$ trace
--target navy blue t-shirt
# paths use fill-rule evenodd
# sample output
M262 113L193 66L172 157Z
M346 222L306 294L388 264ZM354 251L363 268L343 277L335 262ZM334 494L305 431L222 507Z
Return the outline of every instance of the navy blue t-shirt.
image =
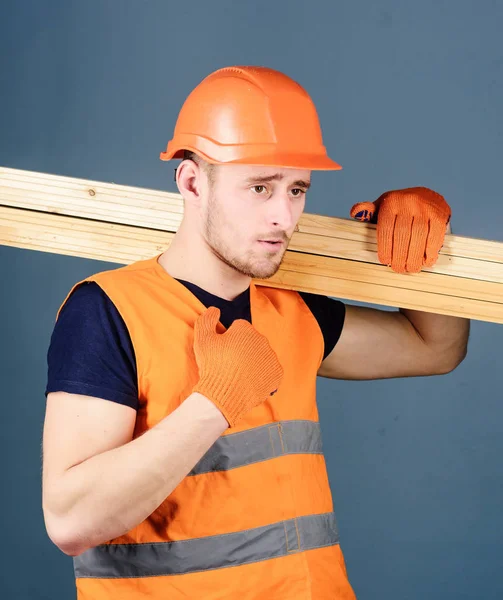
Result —
M128 330L116 307L102 289L95 282L85 282L76 288L61 310L53 331L47 356L48 368L48 380L45 394L60 391L97 397L138 408L137 374L135 354ZM324 358L329 354L339 340L345 317L345 303L324 296L300 292L302 297L318 322L324 338ZM215 306L221 310L220 320L227 329L235 319L241 318L251 322L250 296L249 288L230 302L212 294L189 282L179 279L206 307Z

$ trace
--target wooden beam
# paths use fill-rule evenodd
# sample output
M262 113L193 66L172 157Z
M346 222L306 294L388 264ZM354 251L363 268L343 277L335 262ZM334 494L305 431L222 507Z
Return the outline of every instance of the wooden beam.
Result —
M262 285L313 292L350 300L414 309L503 323L503 243L499 242L448 235L436 266L412 275L401 275L380 264L377 258L375 226L333 217L311 214L303 214L280 269L272 279L259 281ZM183 216L183 202L179 194L5 168L0 166L0 244L124 264L150 257L163 251L169 246Z

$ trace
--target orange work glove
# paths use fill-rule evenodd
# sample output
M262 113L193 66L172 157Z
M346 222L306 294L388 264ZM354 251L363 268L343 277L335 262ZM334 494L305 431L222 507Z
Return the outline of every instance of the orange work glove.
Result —
M267 338L258 332L248 321L241 319L235 320L224 333L218 333L216 329L220 315L220 309L211 306L197 319L194 329L194 352L199 369L200 379L192 391L201 393L213 402L223 414L231 427L248 411L258 405L276 392L283 376L283 370Z
M451 209L443 197L434 191L424 187L416 187L386 192L374 202L355 203L350 212L351 217L361 221L377 223L377 240L378 258L381 263L392 267L394 271L401 273L419 273L423 265L432 266L437 262L439 252L443 244L447 226L451 216Z

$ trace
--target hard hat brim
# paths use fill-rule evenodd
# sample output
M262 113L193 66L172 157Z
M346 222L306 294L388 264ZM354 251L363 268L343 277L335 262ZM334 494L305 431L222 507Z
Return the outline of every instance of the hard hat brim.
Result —
M281 153L271 154L260 156L245 156L231 160L225 161L217 161L195 149L195 153L200 155L202 159L212 164L226 165L237 164L261 166L274 166L279 167L312 170L341 170L342 166L327 156L326 155ZM161 160L166 161L172 159L183 158L183 152L166 152L159 153ZM190 147L186 149L192 150Z

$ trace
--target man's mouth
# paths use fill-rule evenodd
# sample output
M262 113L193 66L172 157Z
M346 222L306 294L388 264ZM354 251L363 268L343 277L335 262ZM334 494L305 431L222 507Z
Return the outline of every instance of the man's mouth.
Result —
M271 249L278 249L282 247L283 245L283 240L259 240L260 244Z

